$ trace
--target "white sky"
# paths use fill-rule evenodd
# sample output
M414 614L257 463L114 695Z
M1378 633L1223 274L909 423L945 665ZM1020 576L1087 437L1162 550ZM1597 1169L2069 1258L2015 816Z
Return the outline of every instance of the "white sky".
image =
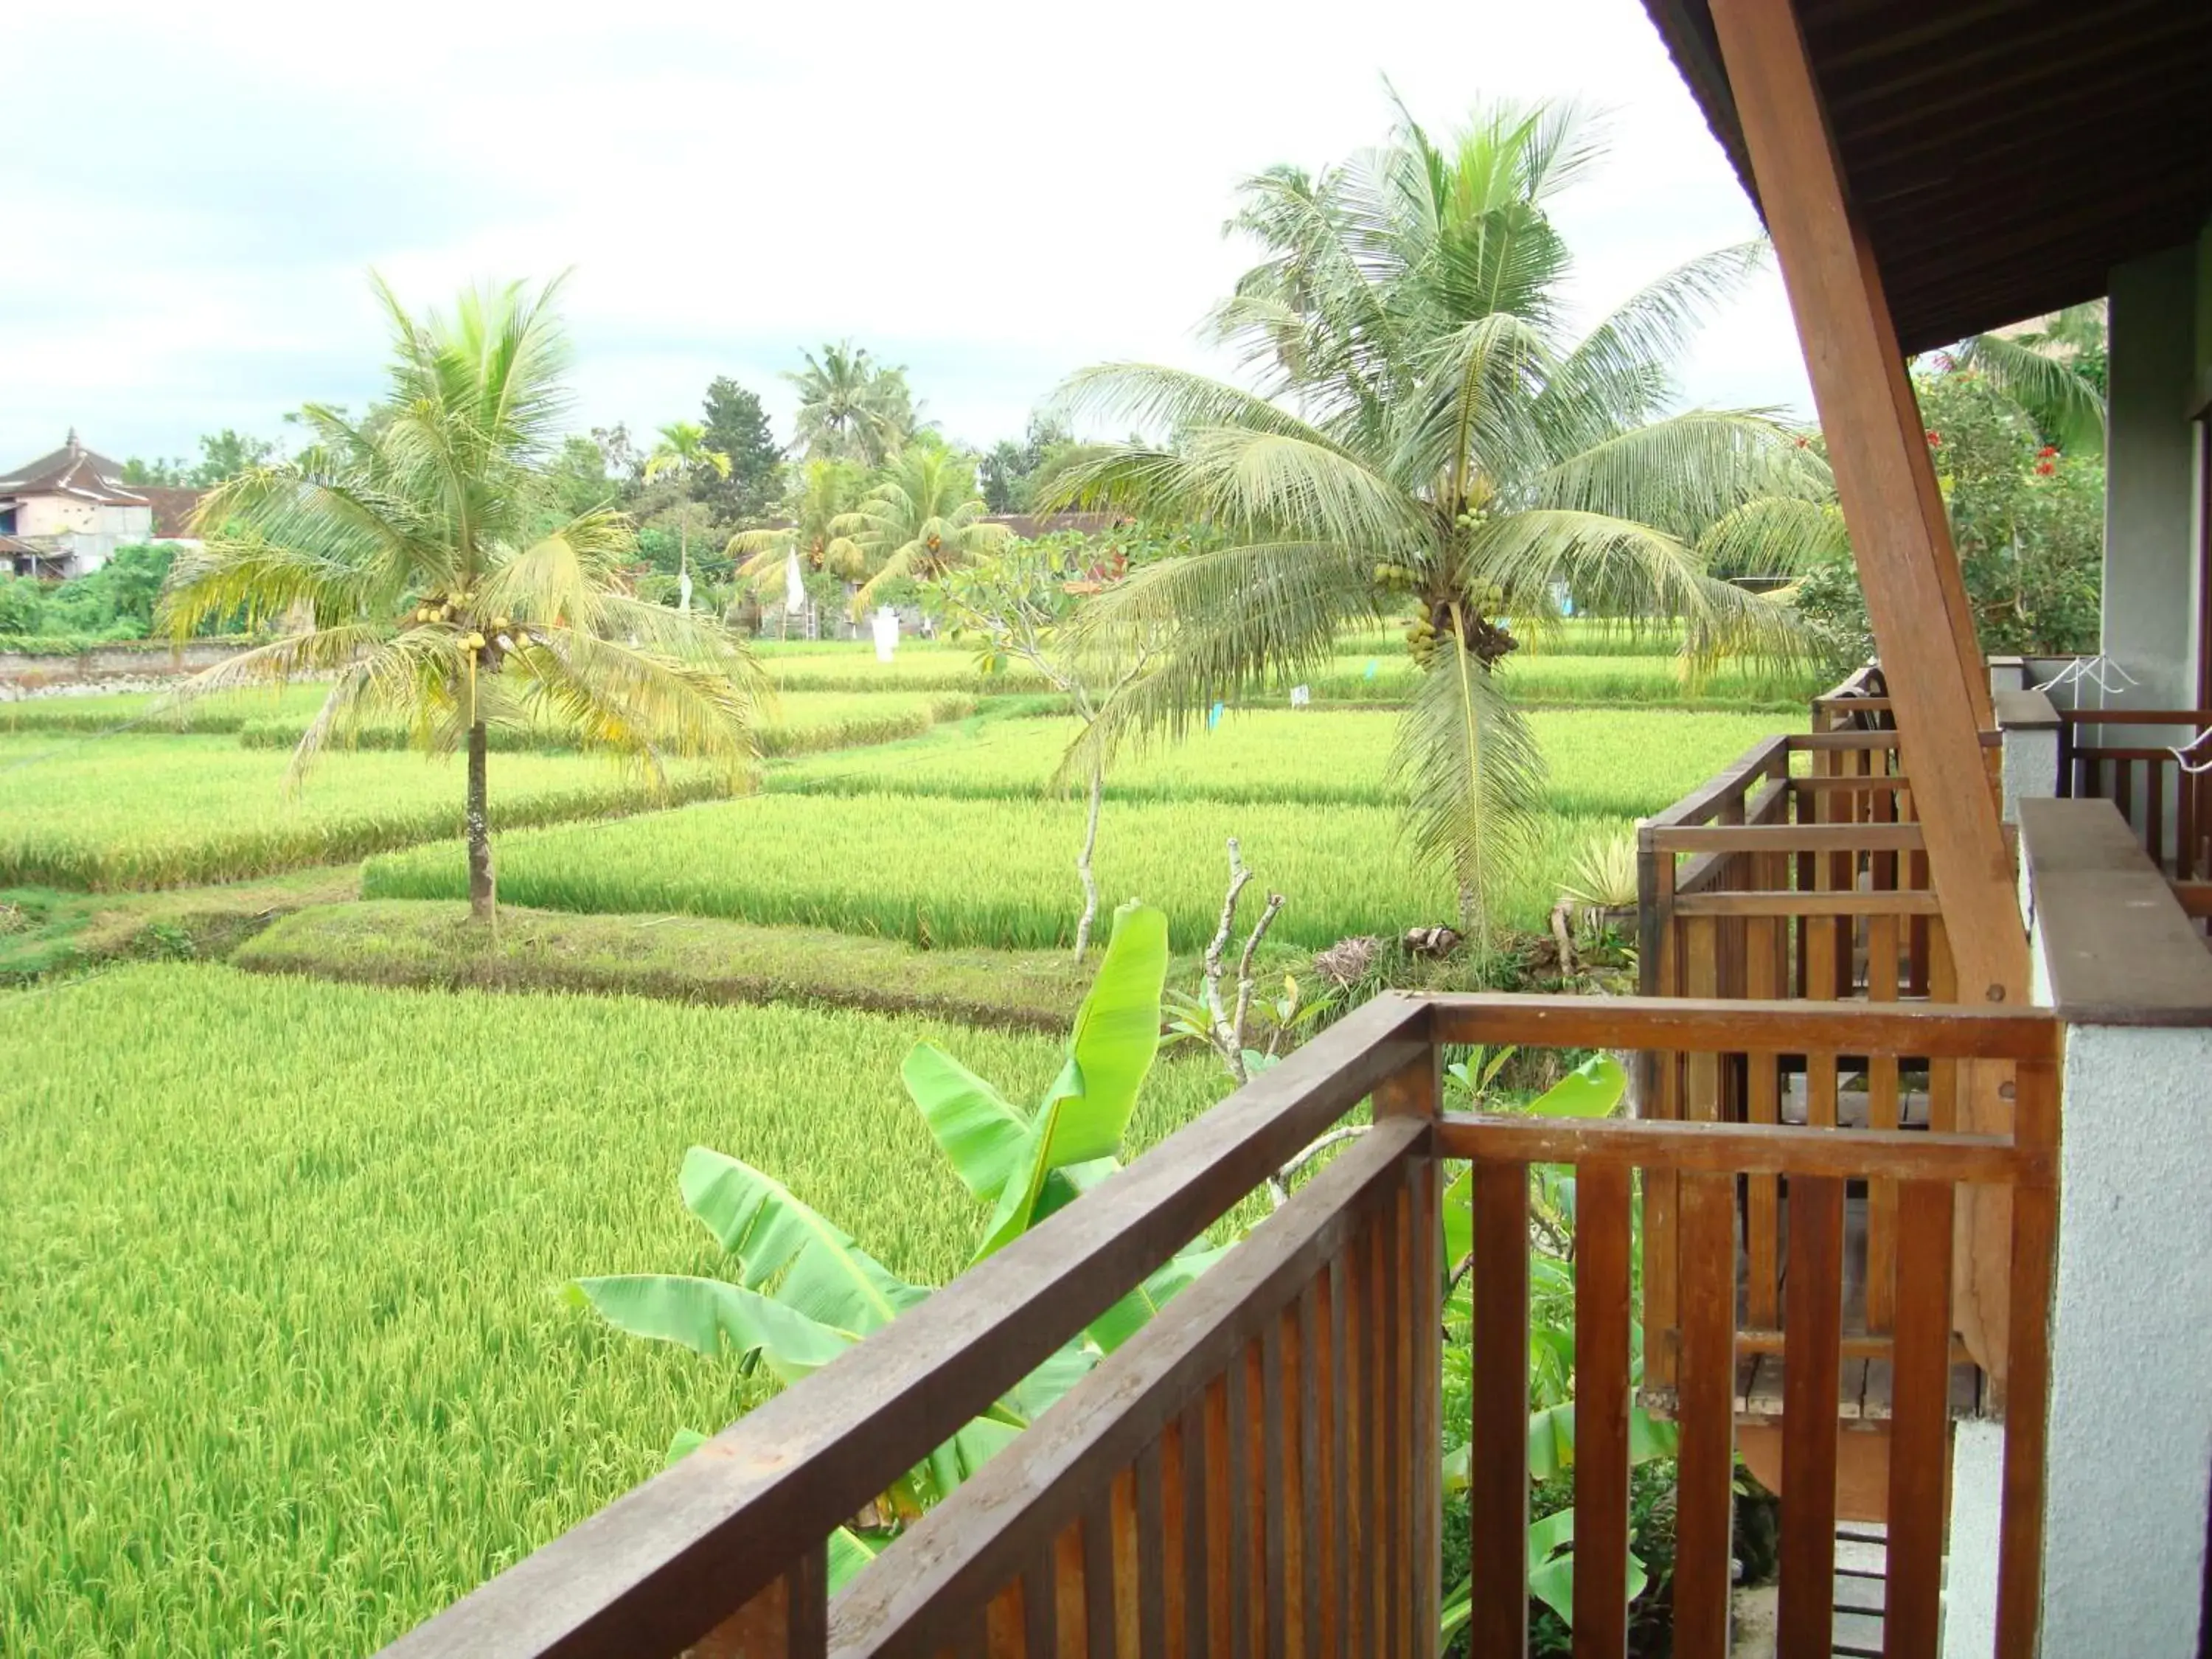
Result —
M274 436L282 411L312 398L362 405L377 392L384 341L364 276L373 264L416 307L442 303L465 282L574 270L564 306L577 350L575 426L694 418L707 380L728 373L763 395L783 438L799 350L848 335L908 376L949 435L981 445L1012 434L1064 374L1087 362L1127 357L1209 366L1192 327L1250 258L1218 234L1240 177L1279 161L1319 167L1386 135L1386 75L1427 126L1449 130L1480 95L1571 94L1611 112L1614 159L1558 210L1579 259L1577 301L1592 316L1680 259L1754 233L1756 220L1636 0L1291 0L1268 6L1139 0L1110 5L848 3L832 7L484 5L474 0L317 8L254 4L27 7L11 28L6 140L0 142L0 466L56 447L69 426L111 456L193 454L197 434L228 425ZM1810 405L1780 283L1771 275L1708 331L1687 367L1688 402Z

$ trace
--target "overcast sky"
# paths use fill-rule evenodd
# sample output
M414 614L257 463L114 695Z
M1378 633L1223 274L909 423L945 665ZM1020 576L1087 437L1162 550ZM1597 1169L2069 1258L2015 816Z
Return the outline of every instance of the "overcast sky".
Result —
M286 5L35 7L15 18L0 194L10 243L0 274L0 466L58 446L69 426L111 456L191 454L197 434L226 426L276 434L282 411L313 398L362 405L376 393L384 343L364 274L374 265L414 305L439 304L466 282L573 270L564 307L576 347L574 426L693 418L707 380L727 373L761 393L785 438L792 401L782 377L803 349L845 336L909 368L911 382L949 435L980 445L1020 431L1030 408L1073 368L1122 357L1206 365L1192 328L1249 257L1219 234L1239 178L1275 161L1322 166L1388 132L1386 76L1431 129L1448 129L1481 95L1574 95L1611 112L1614 159L1558 210L1579 259L1577 303L1593 316L1675 262L1756 232L1751 210L1636 0L1367 0L1332 3L893 4L495 8L465 0L308 9ZM1770 275L1708 332L1686 369L1687 402L1810 407L1780 283Z

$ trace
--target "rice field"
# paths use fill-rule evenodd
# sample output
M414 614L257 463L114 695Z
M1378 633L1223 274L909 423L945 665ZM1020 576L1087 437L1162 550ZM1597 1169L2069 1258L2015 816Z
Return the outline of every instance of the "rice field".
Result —
M1118 758L1107 780L1109 800L1163 802L1203 800L1275 804L1395 805L1404 797L1391 782L1389 760L1399 716L1386 711L1246 711L1229 712L1215 729L1195 731L1180 742L1164 741ZM1686 793L1761 739L1790 724L1770 715L1642 709L1546 710L1528 717L1549 763L1549 808L1564 815L1648 815ZM1042 794L1079 727L1071 720L1030 719L936 732L924 740L871 751L815 756L771 769L764 782L772 791L833 794L888 794L978 799Z
M37 885L98 890L210 884L359 859L374 852L462 833L465 780L460 758L373 751L329 756L295 796L285 794L286 752L245 748L228 737L133 734L88 740L22 736L0 737L0 781L9 805L0 817L0 886ZM613 814L729 793L726 774L698 767L671 769L665 790L602 757L520 753L495 756L489 769L493 822L507 828Z
M383 1644L652 1473L676 1428L717 1429L750 1401L734 1366L621 1337L564 1301L559 1287L580 1272L714 1269L714 1247L678 1204L675 1170L687 1145L708 1143L775 1170L905 1276L939 1283L962 1266L981 1212L936 1155L896 1080L899 1060L916 1038L937 1040L1018 1099L1035 1099L1060 1064L1058 1039L798 1008L712 1010L640 1000L387 991L246 975L216 965L142 965L0 1002L0 1488L8 1497L0 1567L0 1653L118 1656L364 1653ZM1212 1069L1164 1063L1141 1103L1135 1143L1153 1141L1218 1097Z
M927 1036L1024 1100L1058 1070L1060 1038L817 1006L705 1007L629 997L404 990L179 964L129 964L0 999L0 1654L363 1652L391 1638L653 1472L674 1429L719 1427L754 1398L734 1368L617 1337L559 1294L580 1272L714 1269L715 1255L674 1192L683 1148L704 1141L769 1168L911 1279L939 1283L967 1259L977 1206L944 1169L896 1079L905 1048ZM1045 791L1073 723L979 697L1035 687L977 675L964 648L909 644L886 666L863 647L793 642L761 652L782 690L759 793L724 799L725 777L679 772L674 805L609 760L519 743L491 763L501 899L544 910L545 968L692 930L701 972L745 972L720 921L796 929L752 941L752 968L788 987L806 978L777 953L805 951L809 969L924 945L931 968L984 981L1072 938L1083 802ZM146 695L0 706L0 886L168 887L360 859L365 895L395 901L461 897L461 765L374 746L330 755L295 801L281 793L288 747L321 695L312 685L202 704L187 734L149 723ZM1097 859L1103 904L1138 895L1166 909L1176 951L1194 953L1214 930L1231 833L1263 887L1288 896L1274 939L1307 948L1456 917L1449 883L1410 860L1388 769L1395 710L1231 710L1215 730L1124 757L1112 774ZM1509 665L1516 695L1536 705L1611 697L1614 706L1531 710L1553 775L1547 808L1499 897L1501 922L1538 928L1576 859L1803 715L1755 712L1756 677L1713 681L1727 711L1689 714L1667 641L1569 624L1556 647ZM1318 696L1385 706L1412 673L1394 635L1346 639ZM417 954L435 955L453 906L328 905L358 957L394 947L390 914ZM1140 1108L1137 1146L1188 1120L1223 1092L1215 1068L1191 1055L1162 1066Z
M1081 900L1073 869L1085 813L1079 800L769 794L607 823L504 836L497 849L501 896L521 906L589 912L675 913L884 935L926 945L1044 949L1072 939ZM1121 805L1103 817L1096 864L1104 903L1137 896L1166 911L1176 950L1199 950L1217 923L1225 873L1224 838L1236 834L1259 883L1289 897L1272 937L1318 949L1351 933L1387 933L1456 917L1456 897L1443 877L1414 868L1402 843L1401 814L1377 805L1308 806L1199 801ZM1498 902L1500 920L1522 927L1540 927L1555 896L1559 876L1589 843L1626 832L1628 817L1551 816L1542 820L1534 855L1518 862ZM362 895L374 899L465 897L465 866L459 843L441 843L371 859L363 867Z
M247 748L289 748L296 744L325 699L326 687L306 683L219 693L182 704L158 692L133 692L0 702L0 732L46 732L113 737L171 733L234 734ZM915 736L938 721L961 719L975 712L976 698L966 693L927 689L902 693L876 690L799 691L776 698L759 736L763 754L787 755ZM506 728L491 732L492 746L502 750L573 751L577 745L566 733L524 732ZM406 748L412 738L405 726L371 723L353 735L352 746L371 750Z

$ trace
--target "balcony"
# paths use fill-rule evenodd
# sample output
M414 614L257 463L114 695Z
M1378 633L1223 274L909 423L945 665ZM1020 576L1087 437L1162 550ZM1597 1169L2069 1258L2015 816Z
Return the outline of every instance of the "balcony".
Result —
M2209 1347L2172 1319L2209 1279L2212 1227L2192 1217L2158 1283L2115 1279L2166 1213L2112 1195L2144 1145L2185 1145L2212 1040L2212 957L2111 805L2018 799L2009 735L1984 746L2014 816L2041 1006L1962 1006L1881 672L1870 668L1815 702L1812 732L1771 739L1643 829L1642 994L1633 997L1382 995L927 1303L394 1645L402 1656L959 1656L1435 1655L1445 1584L1463 1583L1471 1652L1518 1656L1528 1647L1532 1174L1575 1177L1572 1612L1576 1654L1620 1656L1627 1640L1632 1400L1678 1425L1673 1651L1691 1659L1729 1654L1736 1460L1779 1496L1778 1654L2086 1651L2084 1638L2148 1616L2194 1620L2194 1584L2174 1592L2154 1556L2191 1559L2205 1523L2203 1468L2159 1453L2203 1414L2140 1357ZM1364 1124L1291 1197L1027 1431L831 1595L827 1540L894 1482L1334 1127ZM1472 1045L1632 1055L1636 1115L1595 1121L1447 1110L1446 1052ZM1445 1344L1466 1346L1470 1550L1442 1559ZM2063 1247L2090 1301L2057 1299L2063 1176L2083 1189ZM1883 1522L1875 1564L1838 1559L1863 1521ZM1843 1605L1846 1583L1871 1590L1872 1617Z
M1893 1195L1897 1254L1914 1264L1892 1311L1887 1620L1894 1653L1936 1651L1952 1361L1950 1238L1962 1183L2008 1194L2012 1241L2001 1656L2034 1651L2046 1320L2052 1252L2056 1026L2049 1014L1779 1001L1389 994L1366 1006L1107 1183L875 1337L398 1644L395 1655L972 1655L1419 1654L1434 1652L1443 1573L1438 1534L1444 1286L1440 1209L1455 1162L1471 1165L1473 1651L1522 1652L1527 1616L1530 1166L1562 1165L1577 1175L1575 1603L1578 1652L1621 1652L1626 1603L1632 1228L1663 1188L1675 1241L1667 1345L1680 1444L1674 1615L1679 1654L1727 1652L1739 1295L1732 1243L1744 1184L1783 1184L1790 1264L1778 1342L1783 1364L1782 1652L1830 1652L1838 1510L1834 1380L1844 1361L1845 1233L1850 1183L1874 1180ZM2016 1087L2010 1135L1698 1119L1578 1121L1440 1111L1443 1045L1474 1043L1655 1053L1703 1076L1801 1069L1817 1084L1844 1062L1997 1065ZM830 1600L827 1536L1310 1142L1372 1097L1374 1124L1027 1432Z

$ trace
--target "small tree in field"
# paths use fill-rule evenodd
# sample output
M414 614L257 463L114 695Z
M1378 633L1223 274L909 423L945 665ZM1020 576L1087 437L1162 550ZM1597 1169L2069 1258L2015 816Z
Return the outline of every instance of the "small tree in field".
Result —
M1115 696L1152 670L1166 640L1165 626L1149 623L1077 630L1069 626L1085 599L1122 574L1118 554L1102 554L1085 542L1049 538L1011 543L1005 550L942 573L933 588L938 606L955 630L977 642L983 672L1001 672L1016 661L1025 664L1066 696L1086 735ZM1070 752L1087 788L1086 824L1076 865L1084 897L1074 945L1076 960L1084 958L1097 914L1099 896L1092 866L1102 805L1105 750L1085 743Z
M495 908L487 788L488 732L494 725L552 728L632 757L657 773L665 755L713 757L737 774L754 753L752 728L767 684L746 652L713 623L634 599L620 574L636 550L628 520L600 507L538 534L554 488L547 471L564 408L565 349L548 289L533 297L520 285L463 295L453 315L414 319L379 282L394 345L386 417L369 428L319 404L302 411L314 441L295 457L246 471L203 501L195 526L204 546L177 560L163 597L161 619L177 637L241 611L252 626L281 628L281 636L190 681L185 694L329 674L329 694L292 757L295 782L328 741L374 718L404 722L422 750L467 752L466 831L472 915L488 921Z

